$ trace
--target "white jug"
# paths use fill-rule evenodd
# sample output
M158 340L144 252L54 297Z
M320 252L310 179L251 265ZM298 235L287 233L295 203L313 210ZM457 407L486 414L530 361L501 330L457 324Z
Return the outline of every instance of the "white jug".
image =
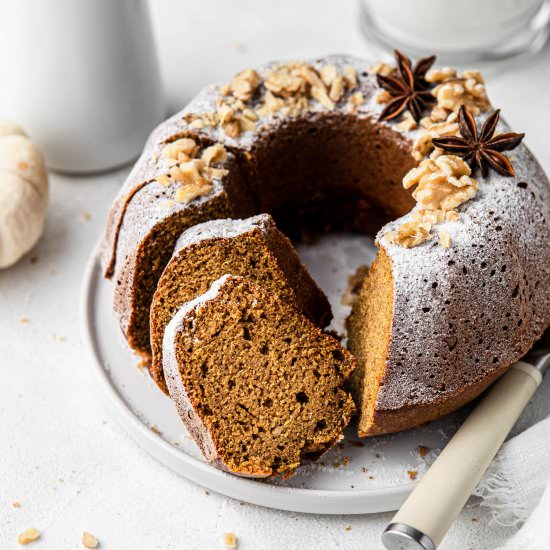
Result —
M19 0L0 2L0 117L17 120L45 153L48 165L55 170L74 173L96 172L122 165L137 156L148 134L165 115L165 103L146 0Z

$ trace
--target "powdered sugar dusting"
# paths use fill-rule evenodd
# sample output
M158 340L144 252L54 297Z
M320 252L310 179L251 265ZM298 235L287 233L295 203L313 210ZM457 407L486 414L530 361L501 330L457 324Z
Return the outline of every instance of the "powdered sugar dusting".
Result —
M261 214L245 219L220 219L208 221L194 226L186 230L177 241L174 250L174 254L180 250L192 244L198 243L208 239L221 238L226 239L233 238L256 229L266 233L267 228L274 225L270 215L266 214Z
M163 350L165 355L168 347L173 349L173 343L178 330L180 330L184 319L190 312L195 310L202 306L209 301L214 300L219 294L221 289L228 279L235 278L232 274L225 274L214 282L206 292L183 305L174 316L166 328L163 343Z
M479 178L479 191L475 198L459 207L460 221L441 224L434 228L434 239L412 249L386 243L382 235L408 219L410 215L389 224L380 231L377 241L391 257L394 279L394 313L386 383L379 394L378 404L384 408L411 406L454 394L494 373L498 372L521 357L545 329L550 318L550 192L547 178L527 148L522 145L511 154L517 177L505 177L491 171L489 178ZM451 247L447 249L437 245L437 232L440 228L451 235ZM506 132L509 128L502 123L501 129ZM399 386L390 382L399 379Z

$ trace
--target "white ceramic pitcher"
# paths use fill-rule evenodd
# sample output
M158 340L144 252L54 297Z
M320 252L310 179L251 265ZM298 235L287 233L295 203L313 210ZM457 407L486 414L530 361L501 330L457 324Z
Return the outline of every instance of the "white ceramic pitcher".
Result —
M109 169L125 163L137 156L148 134L165 115L165 104L148 9L146 0L19 0L0 2L0 116L19 121L45 153L48 165L55 170L76 173L85 173Z

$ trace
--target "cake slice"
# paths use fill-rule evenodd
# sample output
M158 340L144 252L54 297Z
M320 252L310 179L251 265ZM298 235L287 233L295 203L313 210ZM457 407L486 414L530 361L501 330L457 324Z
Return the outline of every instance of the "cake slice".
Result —
M184 423L205 457L217 467L240 476L261 478L280 475L291 475L303 459L316 458L338 441L354 410L353 400L343 387L354 368L354 358L336 339L326 334L300 313L267 289L248 279L227 275L215 281L207 292L184 305L170 322L165 332L163 362L168 390Z
M277 228L271 216L263 214L243 220L214 220L197 225L184 232L176 244L173 255L160 280L152 302L150 322L153 359L151 370L152 376L161 389L166 390L162 368L162 342L165 328L173 316L182 305L207 291L211 284L222 275L229 274L247 277L259 282L266 290L292 305L302 312L317 325L323 327L329 323L332 316L328 300L301 263L289 240Z
M388 351L390 343L393 308L393 279L390 260L382 247L361 286L360 292L353 304L352 312L347 321L349 349L357 359L357 368L353 374L350 386L358 411L358 435L361 437L385 433L384 422L380 420L376 405L378 395L385 373Z

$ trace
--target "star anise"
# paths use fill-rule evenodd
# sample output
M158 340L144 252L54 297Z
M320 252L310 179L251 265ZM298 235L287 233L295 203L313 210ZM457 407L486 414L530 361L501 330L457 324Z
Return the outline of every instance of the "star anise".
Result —
M479 133L474 118L463 104L458 113L460 136L441 137L432 139L432 144L448 153L463 157L473 170L480 166L483 177L487 177L490 168L505 176L515 176L515 172L509 159L500 152L514 149L519 145L525 134L521 133L508 132L494 135L500 116L500 109L495 110L486 120Z
M431 103L435 102L435 98L430 91L431 85L425 80L425 76L437 57L433 56L420 59L413 68L411 60L397 49L394 53L398 68L391 74L386 76L379 74L377 76L378 84L390 94L393 98L384 109L380 116L380 120L392 120L408 108L416 122L420 120L422 113Z

